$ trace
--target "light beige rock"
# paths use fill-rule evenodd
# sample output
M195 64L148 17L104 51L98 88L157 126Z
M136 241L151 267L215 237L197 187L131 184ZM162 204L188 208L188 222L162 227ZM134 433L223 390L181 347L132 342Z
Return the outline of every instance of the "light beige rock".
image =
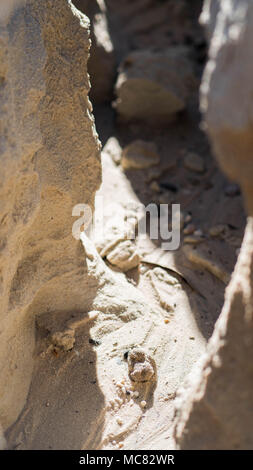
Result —
M197 154L192 152L188 154L187 154L184 160L184 166L188 169L197 173L203 173L205 169L205 167L203 159Z
M184 235L190 235L194 233L195 231L195 225L191 223L190 223L186 225L183 231Z
M117 98L115 104L116 110L120 118L125 121L142 121L154 126L171 121L179 111L185 109L188 98L197 83L193 73L192 65L187 56L187 49L179 47L172 47L165 52L153 52L149 50L144 50L132 52L126 57L119 70L119 74L116 86L116 92Z
M134 348L133 350L129 351L128 356L128 369L130 378L134 382L147 382L155 380L156 376L155 364L154 361L149 354L146 353L143 349L139 348Z
M154 192L159 193L161 192L161 189L157 181L153 181L150 185L150 189Z
M219 319L216 324L214 333L208 345L207 352L196 366L179 395L176 410L177 422L175 435L179 448L185 449L252 449L252 435L253 405L252 388L253 366L252 358L253 350L253 300L252 296L253 262L253 221L250 217L243 244L233 276L226 293L225 303Z
M107 260L113 265L117 266L121 270L124 272L134 268L138 266L140 262L140 257L133 242L129 240L125 240L119 242L110 252L107 256Z
M221 236L225 234L227 230L227 226L223 224L219 224L215 226L214 226L209 229L209 233L211 237L217 237Z
M74 333L75 333L73 329L69 329L62 332L57 332L52 335L52 341L53 345L57 348L63 349L65 351L69 351L74 348L75 341L75 337Z
M87 18L79 13L68 0L46 0L42 2L27 0L24 6L16 8L6 21L1 23L0 44L1 49L0 72L1 79L0 102L1 135L0 208L0 236L1 242L0 265L1 316L0 367L0 420L4 430L16 420L25 403L33 369L33 358L35 342L35 320L40 314L62 312L63 315L75 310L88 308L90 298L87 294L87 273L85 261L80 255L80 243L72 238L72 209L75 204L86 203L93 207L95 192L100 183L100 158L99 145L88 99L89 83L87 72L87 63L89 47L89 23Z
M192 235L193 236L188 236L184 237L184 243L187 244L194 245L198 245L198 244L203 242L204 240L204 238L200 236Z
M145 169L156 165L160 162L160 157L158 153L157 148L155 144L151 142L147 142L140 140L136 140L123 149L122 153L121 162L122 167L126 170L131 169Z
M252 184L253 162L252 158L253 138L252 125L253 103L253 82L248 78L252 75L253 51L250 46L252 38L253 10L253 4L248 0L239 0L235 6L233 0L228 0L224 3L220 0L213 0L205 5L205 16L201 19L205 21L210 20L206 26L210 34L214 33L211 40L209 54L210 58L205 71L201 88L201 108L204 113L209 134L211 138L215 153L222 168L230 179L239 183L243 191L249 213L253 213L253 188Z
M252 67L253 51L251 46L253 37L253 3L249 0L228 1L214 0L206 0L202 21L208 24L209 37L211 38L209 57L202 84L202 109L205 113L206 123L218 161L223 169L230 178L241 184L249 213L244 239L233 275L225 294L225 303L208 346L206 354L197 365L179 397L176 412L176 428L175 435L178 446L182 449L252 449L253 443L252 431L253 411L253 294L253 189L252 185L253 169L253 135L252 131L253 99ZM220 234L222 230L215 230L213 236Z
M226 284L228 284L230 277L228 270L223 266L221 261L216 260L211 254L209 256L206 246L202 248L194 247L194 250L191 246L187 245L184 248L184 252L189 261L201 268L205 269Z

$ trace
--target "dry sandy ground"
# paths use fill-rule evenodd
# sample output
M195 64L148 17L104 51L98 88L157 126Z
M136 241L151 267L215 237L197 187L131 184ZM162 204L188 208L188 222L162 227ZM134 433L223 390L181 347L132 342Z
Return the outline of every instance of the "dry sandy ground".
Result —
M217 168L204 137L191 120L179 129L175 124L175 129L154 135L161 157L160 167L165 169L158 180L176 183L179 191L171 194L166 190L164 195L181 204L181 210L185 215L190 214L196 229L204 232L198 244L185 243L182 231L180 248L175 252L166 252L162 250L158 241L137 238L136 243L142 260L148 260L157 265L140 264L139 267L125 273L100 259L87 266L94 283L98 283L98 294L94 302L94 312L85 312L72 320L66 320L63 330L68 332L70 324L74 324L75 344L71 351L58 350L48 344L48 331L57 331L59 324L50 325L50 319L41 319L38 328L38 347L36 353L36 366L27 404L18 421L7 435L12 448L25 449L80 449L104 448L149 449L174 449L173 434L173 414L176 392L204 350L222 306L225 286L236 260L236 251L240 245L245 220L240 195L229 196L224 193L228 183ZM120 165L116 165L108 153L103 152L103 184L97 196L103 196L105 206L117 201L119 213L125 213L127 204L132 203L132 209L140 202L154 201L158 197L150 188L150 183L145 183L148 170L136 170L126 176ZM134 383L129 379L127 362L123 353L136 347L142 347L155 360L157 371L157 380L147 384ZM184 155L189 146L191 150L197 151L205 161L206 169L202 176L184 168L183 161ZM227 226L218 237L210 237L209 229L220 224ZM131 312L119 319L120 304L132 302ZM174 269L181 277L169 272L166 267ZM110 222L110 214L106 216L106 224ZM104 284L105 277L109 283Z
M102 154L103 182L97 197L103 196L105 208L113 202L117 202L116 218L128 212L130 202L134 214L139 203L180 203L183 217L180 248L174 252L164 252L161 247L161 241L137 238L136 243L140 257L140 266L124 273L100 257L95 250L96 232L91 242L84 237L80 256L87 256L87 265L92 287L97 293L93 300L91 311L59 319L41 318L37 325L37 343L33 379L26 406L17 422L9 431L7 437L9 447L15 449L173 449L175 445L173 438L173 422L176 394L193 366L204 351L223 303L224 291L234 266L245 226L245 217L241 197L220 172L212 156L206 139L199 127L198 99L196 94L186 115L164 130L151 130L138 125L126 126L116 125L110 105L95 108L97 127L104 149ZM120 149L137 139L155 142L161 162L150 170L144 169L125 171L114 161L120 159ZM130 381L126 352L137 347L143 348L156 364L156 375L152 382L142 383ZM204 169L202 174L186 168L184 162L189 152L195 152L203 159ZM111 136L119 143L113 159L106 145ZM112 235L112 215L110 210L106 217L108 241ZM49 341L49 334L58 334L58 348ZM215 236L211 236L210 230L219 225ZM173 187L172 191L165 188L164 183ZM145 260L154 263L146 265Z

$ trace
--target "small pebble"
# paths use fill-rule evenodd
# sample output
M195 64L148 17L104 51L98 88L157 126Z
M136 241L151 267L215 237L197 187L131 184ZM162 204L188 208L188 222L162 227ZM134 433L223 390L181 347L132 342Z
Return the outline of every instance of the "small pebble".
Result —
M135 348L129 352L128 357L128 364L129 376L132 381L137 382L143 382L152 381L156 379L155 368L155 364L153 359L143 349L139 348Z
M123 422L120 418L116 418L118 419L116 420L118 425L120 425L120 427L123 423Z
M139 392L138 391L134 391L133 394L134 397L137 398L139 397Z
M204 239L201 237L197 237L194 235L189 235L191 236L186 236L184 239L184 243L187 244L197 245L198 244L202 242L203 242Z
M193 224L189 224L184 228L183 232L185 235L189 235L193 234L195 230L195 226Z
M115 401L120 407L123 403L123 400L117 397L116 396Z
M50 405L48 401L46 404L46 407L49 407Z
M165 318L167 319L164 319L164 323L167 324L169 323L169 319Z
M147 404L145 400L143 400L143 402L142 400L140 404L143 409L145 408Z
M161 191L161 189L158 183L156 182L158 181L153 181L150 186L150 189L155 192L158 193L162 192Z
M144 274L148 271L148 267L145 265L139 265L139 272L140 274Z
M199 173L203 173L205 169L205 167L203 159L198 154L191 152L185 157L184 162L184 166L188 169L195 172Z
M221 224L214 226L209 229L209 233L211 237L217 237L224 233L226 229L226 226Z
M118 448L123 448L124 444L123 442L120 442L118 446L120 447Z
M203 235L203 231L199 229L194 231L194 235L198 237L202 237Z

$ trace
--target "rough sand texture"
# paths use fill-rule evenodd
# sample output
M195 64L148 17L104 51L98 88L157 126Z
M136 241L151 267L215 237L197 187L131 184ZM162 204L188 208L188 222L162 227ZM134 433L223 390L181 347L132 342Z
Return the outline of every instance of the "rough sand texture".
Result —
M17 418L24 405L30 385L33 367L33 355L35 343L35 318L41 314L83 310L93 296L84 293L87 280L85 259L80 256L80 243L75 242L71 234L73 205L81 202L93 205L94 194L100 183L100 164L99 145L88 99L89 83L87 72L87 63L89 47L89 22L67 1L27 1L25 6L17 7L1 27L1 94L0 101L2 130L1 134L0 219L0 251L1 330L0 353L0 420L4 429L10 426Z
M94 230L82 235L81 244L72 240L67 208L76 202L93 202L94 192L100 183L100 171L95 139L91 131L92 121L87 118L87 86L86 65L88 44L86 28L82 29L78 18L73 16L68 3L48 1L55 14L40 21L50 60L44 71L59 70L56 81L48 74L51 91L50 99L61 107L52 108L59 127L53 119L53 131L45 149L40 139L35 161L46 164L37 175L47 196L48 178L60 193L59 202L55 193L45 201L45 208L56 217L55 203L62 208L55 231L44 234L51 226L42 219L40 206L29 226L29 242L45 247L47 270L43 271L37 258L29 260L28 266L38 268L28 279L27 285L32 286L31 302L21 304L15 314L33 320L36 313L36 341L32 343L32 330L28 330L29 364L33 353L33 372L28 396L24 407L25 392L19 404L20 416L5 434L9 449L174 449L176 445L175 426L179 425L175 410L177 393L206 349L224 301L224 291L234 268L243 235L245 217L240 190L233 189L216 164L205 136L199 128L198 91L192 91L186 110L165 128L133 123L123 126L117 121L110 105L95 106L96 126L103 145L102 158L102 184L95 198L95 219L101 222L101 199L103 206L103 233ZM170 1L142 0L106 0L106 14L117 64L122 63L132 50L162 49L187 45L194 75L199 80L205 58L205 46L202 33L197 23L201 2ZM134 233L145 213L143 208L151 202L157 206L174 202L181 203L181 242L178 251L168 253L162 249L162 236L151 240L149 224L143 235L127 241L126 232ZM126 166L122 160L124 150L136 142L146 142L157 151L154 165L147 164L145 152L136 157L142 164ZM76 171L58 172L58 149L61 154L59 161L69 168L68 153L78 165ZM36 113L45 125L51 125L52 115L40 115L43 101ZM80 117L79 86L85 97ZM53 31L57 31L55 48L51 51ZM22 242L22 251L27 257L27 245ZM41 7L36 3L36 13L40 17ZM170 211L167 217L168 229L171 223ZM53 268L58 270L56 283ZM28 305L29 317L24 316ZM8 373L9 362L5 359ZM29 7L35 8L33 1Z

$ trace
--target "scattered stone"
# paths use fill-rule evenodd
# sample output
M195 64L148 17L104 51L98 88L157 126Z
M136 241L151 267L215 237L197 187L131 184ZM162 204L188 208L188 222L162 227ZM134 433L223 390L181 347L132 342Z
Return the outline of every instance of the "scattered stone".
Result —
M198 229L194 231L194 235L197 237L203 237L203 231L200 229Z
M116 396L115 401L119 406L119 407L123 404L123 400L121 398L117 397Z
M124 240L117 244L110 252L107 256L107 260L113 265L118 267L121 271L125 272L138 266L140 262L140 256L138 252L134 243L129 240Z
M138 398L139 396L139 392L138 391L134 391L133 394L134 398Z
M224 190L226 196L232 197L237 196L241 194L240 186L237 184L233 183L231 184L230 184L225 187L225 192Z
M146 408L147 404L145 400L143 400L143 402L142 400L140 404L143 409Z
M189 244L196 245L203 242L205 238L194 235L190 235L192 236L187 236L184 238L184 242L185 244Z
M186 106L187 100L192 91L196 86L196 78L195 78L192 65L188 57L188 48L176 46L162 52L154 52L150 50L143 50L135 51L129 54L121 65L116 87L117 100L114 104L121 120L129 121L138 120L153 125L160 125L172 120L178 112L183 110Z
M212 255L208 255L204 250L204 252L198 247L191 247L189 244L184 247L184 252L189 261L208 271L223 282L224 284L228 284L230 277L230 272L226 271L223 265L219 262L213 259Z
M53 334L51 338L52 340L53 345L58 348L65 351L69 351L73 349L75 342L75 332L73 329L69 329L62 332L57 332Z
M147 142L140 140L136 140L130 144L123 150L121 160L121 164L124 170L133 169L143 169L151 167L156 165L160 162L160 158L155 144L151 142Z
M135 382L143 382L154 381L156 374L155 369L155 365L154 361L144 350L139 348L135 348L129 352L128 359L128 366L130 379Z
M117 418L117 420L116 420L118 425L120 425L120 427L123 423L122 419L121 418Z
M121 155L122 149L118 141L115 137L110 137L112 138L109 138L105 145L103 149L103 153L105 153L109 155L111 157L115 164L119 165L121 160Z
M184 229L183 231L184 235L190 235L194 233L195 231L195 226L192 224L188 224Z
M198 173L202 173L205 171L205 167L203 159L197 154L192 152L188 154L187 154L185 158L184 159L184 164L185 168Z
M218 237L224 234L225 234L226 230L227 230L227 226L222 224L221 224L214 226L209 229L209 233L211 237Z
M153 181L150 186L150 189L155 192L158 193L162 192L161 191L161 189L157 181Z

